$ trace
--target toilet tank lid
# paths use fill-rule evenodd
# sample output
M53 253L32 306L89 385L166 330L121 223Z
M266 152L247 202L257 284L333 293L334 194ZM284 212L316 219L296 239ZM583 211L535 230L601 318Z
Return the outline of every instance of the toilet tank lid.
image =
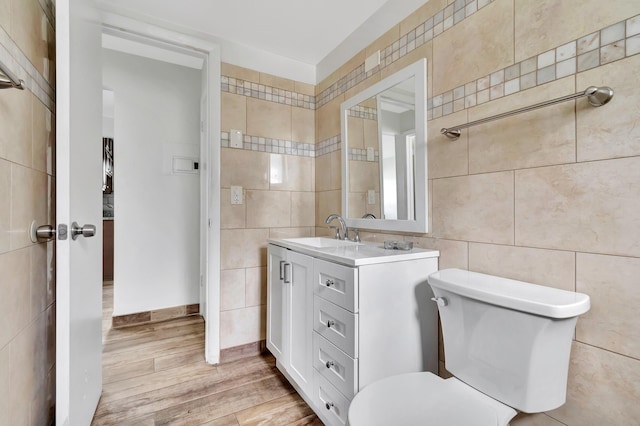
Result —
M590 299L588 295L495 276L452 268L438 271L429 275L428 281L432 288L438 288L473 299L515 310L552 318L571 318L582 314L588 311L590 307Z

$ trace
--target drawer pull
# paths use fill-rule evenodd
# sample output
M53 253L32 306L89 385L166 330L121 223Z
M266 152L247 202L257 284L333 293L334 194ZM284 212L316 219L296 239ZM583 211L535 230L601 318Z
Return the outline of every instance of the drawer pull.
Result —
M327 402L325 405L325 406L327 410L331 410L331 409L334 405L334 403L332 402Z
M325 283L325 284L327 287L331 287L335 285L335 284L334 280L328 279L327 279Z
M328 320L327 323L327 327L330 328L335 325L335 321L333 320Z
M325 365L326 365L326 368L330 369L334 364L334 362L332 361L327 361Z

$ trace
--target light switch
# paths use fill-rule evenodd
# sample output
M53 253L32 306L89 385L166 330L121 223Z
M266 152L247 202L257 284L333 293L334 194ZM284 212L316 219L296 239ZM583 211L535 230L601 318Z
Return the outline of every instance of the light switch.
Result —
M243 144L243 135L242 131L238 130L231 129L230 132L230 147L233 148L242 148Z
M367 194L368 196L368 205L372 205L376 204L376 195L375 190L368 190Z
M231 204L234 205L239 205L243 204L243 188L239 186L231 186Z
M368 147L367 150L367 161L372 162L375 160L375 152L373 147Z

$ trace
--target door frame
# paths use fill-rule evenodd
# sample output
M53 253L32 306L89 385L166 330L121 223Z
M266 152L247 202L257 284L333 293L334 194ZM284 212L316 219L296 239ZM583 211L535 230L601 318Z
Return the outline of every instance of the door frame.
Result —
M202 95L207 98L202 130L204 134L200 141L201 163L201 212L208 213L201 216L201 236L205 241L201 244L200 257L200 283L205 289L199 293L206 299L199 302L206 307L206 312L201 312L205 319L205 361L210 364L217 364L220 360L220 201L220 107L221 103L220 70L220 47L210 41L109 12L103 12L103 32L117 37L132 38L139 42L147 42L153 46L164 45L168 48L176 48L196 53L204 59L202 85Z

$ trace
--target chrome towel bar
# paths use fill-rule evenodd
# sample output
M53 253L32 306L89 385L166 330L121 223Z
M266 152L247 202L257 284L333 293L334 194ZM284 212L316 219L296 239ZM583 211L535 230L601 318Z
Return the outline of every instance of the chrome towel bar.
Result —
M488 117L468 123L441 129L441 133L454 141L459 138L461 134L461 130L466 128L523 113L538 109L544 107L587 96L590 105L597 107L605 105L612 99L614 92L612 88L604 86L600 87L590 86L583 92L580 92L525 107Z
M12 73L6 65L0 61L0 89L15 88L22 90L24 90L24 84L23 80L19 79L16 75Z

